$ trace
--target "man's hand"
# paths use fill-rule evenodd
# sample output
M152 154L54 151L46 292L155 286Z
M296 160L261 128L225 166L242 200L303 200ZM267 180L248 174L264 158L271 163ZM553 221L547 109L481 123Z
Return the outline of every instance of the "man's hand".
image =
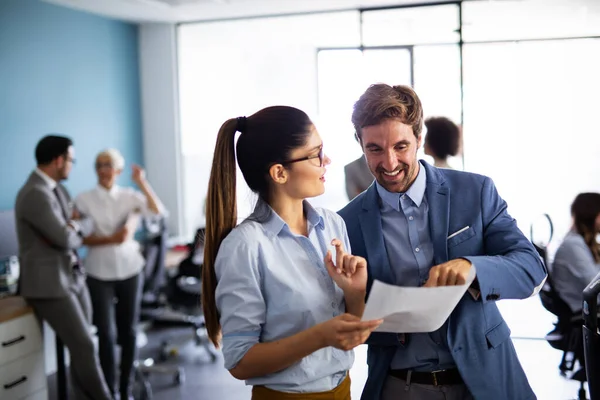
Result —
M133 166L132 164L132 178L133 182L137 184L138 186L142 186L145 182L146 181L144 169L138 165L134 164Z
M367 272L367 264L364 258L346 253L343 248L342 242L338 239L333 239L331 243L336 249L336 264L333 263L332 253L328 251L324 260L326 268L336 284L343 290L345 294L357 294L363 297L366 292Z
M458 258L432 267L429 272L429 277L427 281L424 285L424 287L435 287L444 286L461 285L465 284L471 268L472 266L471 262L466 259Z

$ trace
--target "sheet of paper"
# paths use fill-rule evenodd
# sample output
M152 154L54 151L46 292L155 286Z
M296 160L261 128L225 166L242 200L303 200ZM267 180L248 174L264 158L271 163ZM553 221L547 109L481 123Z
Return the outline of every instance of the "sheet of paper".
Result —
M384 322L375 331L380 332L410 333L419 332L431 332L440 328L452 312L475 278L475 266L472 266L466 282L464 285L427 288L423 287L402 287L388 284L375 280L372 286L366 305L362 320L384 319Z

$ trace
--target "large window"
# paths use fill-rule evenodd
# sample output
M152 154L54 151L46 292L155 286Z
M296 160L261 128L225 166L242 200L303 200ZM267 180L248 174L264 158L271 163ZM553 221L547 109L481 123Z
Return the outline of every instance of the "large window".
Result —
M318 54L318 75L319 125L328 156L333 160L327 171L327 186L325 194L312 201L318 205L337 210L343 207L348 201L345 188L344 166L362 154L359 144L354 140L354 131L351 121L351 115L353 104L371 83L378 82L394 83L410 85L412 81L412 50L405 48L384 50L321 50Z
M600 107L600 99L597 94L600 89L600 39L465 45L464 71L465 115L465 165L467 170L487 175L493 178L501 194L508 202L509 210L523 231L527 232L531 221L542 212L552 215L559 238L568 230L570 222L569 205L577 193L585 191L600 191L600 138L596 112Z
M190 235L197 226L204 224L203 205L206 194L216 135L221 124L227 119L251 114L264 107L277 104L294 106L306 111L318 124L317 61L317 49L324 47L349 47L359 45L359 12L344 12L339 13L182 25L179 29L179 57L182 146L183 150L184 202L187 230ZM238 214L242 219L252 211L253 197L244 183L242 176L238 174ZM324 136L328 136L325 127L319 128ZM334 148L333 143L327 143L328 148ZM344 133L351 141L351 133Z
M443 115L460 122L460 75L459 48L457 44L458 10L457 4L423 9L384 10L362 13L362 21L358 11L181 25L178 32L182 151L184 186L184 205L188 234L204 222L203 206L206 194L216 135L219 127L226 119L250 114L268 105L283 104L299 107L308 113L315 122L324 140L326 153L334 160L328 170L326 194L310 201L315 204L337 210L347 203L344 185L344 165L361 155L360 146L353 140L353 130L350 120L353 104L369 85L376 82L414 85L421 96L427 116ZM253 205L253 199L240 174L238 181L238 213L241 218L249 214ZM462 169L462 159L458 158L450 162ZM366 46L361 48L361 36Z
M600 104L600 2L589 0L522 1L471 1L462 3L462 87L461 78L460 12L457 4L360 12L355 11L180 25L178 32L181 133L186 231L189 235L204 222L203 210L217 130L226 119L251 114L267 105L284 104L299 107L313 118L325 142L325 151L334 160L328 170L326 193L312 202L336 210L346 204L343 166L361 155L350 120L353 104L368 85L377 82L414 85L423 103L425 116L445 116L463 125L464 155L450 160L453 167L473 172L491 176L524 233L539 214L549 213L555 224L555 236L561 238L570 226L569 204L578 192L600 190L600 133L595 117ZM552 326L552 315L542 312L537 297L524 302L501 302L502 310L516 336L542 337ZM243 218L251 212L253 200L239 173L238 184L238 215ZM551 252L561 240L556 240L550 247Z

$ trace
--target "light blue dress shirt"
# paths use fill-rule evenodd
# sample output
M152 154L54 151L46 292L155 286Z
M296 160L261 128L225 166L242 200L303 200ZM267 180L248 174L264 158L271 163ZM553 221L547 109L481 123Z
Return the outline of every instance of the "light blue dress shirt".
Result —
M330 244L332 239L339 238L344 244L346 251L350 253L350 246L344 221L338 214L327 210L313 208L308 202L304 201L304 209L308 222L308 237L292 233L288 225L264 202L259 200L253 214L230 233L221 244L216 260L215 267L217 280L216 301L223 333L223 351L226 369L233 369L249 349L257 343L271 342L291 336L345 312L343 291L335 284L325 268L324 259L327 249L331 250L335 260L335 249ZM285 369L272 374L246 380L247 385L263 385L277 391L302 393L328 391L339 385L353 364L355 353L326 347L307 356Z
M419 172L415 181L405 193L393 193L389 192L376 182L377 190L381 200L380 208L384 241L395 284L399 286L420 287L427 281L430 268L433 266L433 243L430 237L428 211L429 207L425 196L426 182L426 171L420 164ZM433 371L454 368L455 364L450 352L447 341L447 321L440 329L431 333L415 333L406 335L406 346L398 348L391 365L391 369L410 369L418 371Z

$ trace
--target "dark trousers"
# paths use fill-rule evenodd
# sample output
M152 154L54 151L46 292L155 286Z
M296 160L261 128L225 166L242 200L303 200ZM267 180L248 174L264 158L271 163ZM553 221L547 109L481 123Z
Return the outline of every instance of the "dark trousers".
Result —
M383 390L381 400L474 400L465 384L436 386L430 385L413 383L388 375L385 381Z
M141 297L142 273L124 280L109 281L99 280L88 276L87 281L92 303L93 315L93 323L98 328L99 351L100 363L107 383L111 392L115 394L116 384L116 362L115 351L117 343L121 348L119 390L122 396L129 392L133 366L137 353L136 341L137 327L140 311Z

